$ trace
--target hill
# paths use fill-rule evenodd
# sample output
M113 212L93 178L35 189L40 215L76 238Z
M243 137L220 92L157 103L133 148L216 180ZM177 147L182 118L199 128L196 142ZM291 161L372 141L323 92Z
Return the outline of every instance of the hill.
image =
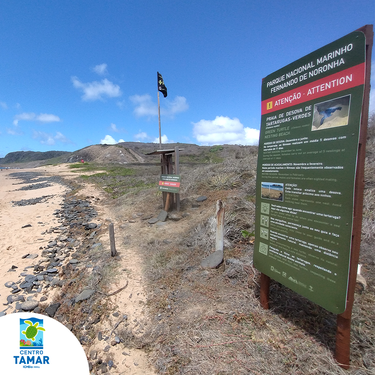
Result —
M18 151L16 152L12 152L7 154L4 158L0 158L0 164L24 163L36 161L52 159L58 157L65 155L70 154L70 152L62 151L49 151L45 152L23 151Z
M160 157L156 155L148 155L154 151L160 149L159 145L154 143L126 142L113 145L93 145L73 152L55 151L42 152L22 151L9 153L4 158L0 158L0 165L7 166L11 166L23 168L36 167L49 164L68 163L75 163L83 160L87 162L99 164L127 164L150 163L159 163ZM173 149L178 146L181 151L180 156L180 163L196 163L200 164L215 163L220 163L228 158L243 159L248 153L257 154L257 146L251 146L227 145L205 146L199 146L195 144L179 143L162 144L162 149Z

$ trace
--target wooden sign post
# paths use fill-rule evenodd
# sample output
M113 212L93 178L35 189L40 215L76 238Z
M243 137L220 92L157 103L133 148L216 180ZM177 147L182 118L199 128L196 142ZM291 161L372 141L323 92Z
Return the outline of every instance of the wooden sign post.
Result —
M179 191L180 183L180 177L179 156L179 152L183 150L176 146L175 149L158 150L147 154L148 155L161 155L161 177L159 183L159 188L162 192L163 196L163 207L167 212L171 207L175 207L177 211L180 211L180 195ZM175 158L174 164L172 158L174 154Z

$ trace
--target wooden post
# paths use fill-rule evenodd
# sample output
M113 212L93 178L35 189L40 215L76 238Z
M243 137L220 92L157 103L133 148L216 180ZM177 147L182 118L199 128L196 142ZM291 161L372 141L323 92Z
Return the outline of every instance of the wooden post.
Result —
M159 144L160 150L162 149L161 132L161 127L160 110L160 98L159 91L157 92L158 98L158 112L159 128Z
M357 162L357 168L355 184L353 218L352 247L350 261L349 277L347 299L346 310L337 316L336 346L335 351L335 358L341 367L348 369L350 366L350 336L352 309L354 300L355 287L361 240L362 213L363 207L364 174L365 152L367 134L369 103L371 64L371 56L373 40L373 25L367 25L357 31L362 31L366 37L366 72L360 131Z
M175 174L180 174L179 161L179 148L177 145L175 148ZM178 213L180 210L180 194L178 193L176 193L176 209Z
M216 251L223 251L224 247L224 219L225 211L224 206L221 200L218 200L216 206L216 222L217 226L216 231Z
M166 199L165 208L164 207L165 211L169 212L168 211L170 207L171 201L171 194L173 193L168 192L167 195Z
M109 232L110 242L111 252L111 256L114 257L118 254L116 250L115 243L114 226L113 222L112 224L111 222L109 225Z
M165 153L161 154L161 174L167 174L167 164ZM166 204L167 194L166 192L162 192L163 205L162 205L164 208Z
M267 310L269 309L269 293L270 281L270 277L262 273L261 272L260 287L260 302L262 307Z

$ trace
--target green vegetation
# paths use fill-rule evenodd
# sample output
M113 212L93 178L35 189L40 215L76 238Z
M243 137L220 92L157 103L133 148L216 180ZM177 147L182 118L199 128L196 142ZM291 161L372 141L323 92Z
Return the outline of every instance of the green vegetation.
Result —
M254 231L252 232L250 232L246 230L241 230L241 233L244 239L251 238L249 237L254 237L255 235Z
M213 146L212 146L209 151L212 153L213 153L223 150L223 146L217 145Z
M145 176L136 176L137 172L136 169L126 168L119 166L106 166L91 164L86 162L84 163L78 163L69 165L71 169L76 169L78 173L99 171L96 173L87 175L81 174L80 177L85 180L93 183L100 187L109 194L114 199L126 194L131 193L136 194L145 189L156 187L157 183L156 179L152 178L152 181L145 181Z

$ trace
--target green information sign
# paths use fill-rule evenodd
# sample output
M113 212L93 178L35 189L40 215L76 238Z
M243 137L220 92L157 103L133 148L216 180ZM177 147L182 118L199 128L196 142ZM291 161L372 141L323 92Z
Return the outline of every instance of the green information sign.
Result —
M180 175L161 175L160 177L159 186L159 190L163 191L164 192L179 193L180 185Z
M354 197L354 187L365 74L365 35L361 32L354 32L314 52L268 76L262 81L262 114L257 175L256 237L254 255L254 264L258 270L337 315L345 310L350 260Z

